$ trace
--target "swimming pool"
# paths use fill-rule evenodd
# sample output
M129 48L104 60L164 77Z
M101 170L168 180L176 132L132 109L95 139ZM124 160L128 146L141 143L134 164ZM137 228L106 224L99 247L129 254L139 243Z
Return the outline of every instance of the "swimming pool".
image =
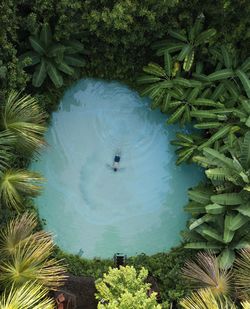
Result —
M133 255L143 252L149 254L167 250L180 242L179 232L184 229L187 217L182 208L187 200L187 189L196 184L202 177L201 171L193 165L176 166L174 148L170 143L180 129L176 126L165 126L166 116L150 109L148 99L140 97L138 93L117 82L107 82L99 80L85 79L78 82L65 92L58 111L53 113L51 123L46 136L48 145L41 154L40 159L31 163L31 169L41 172L47 180L42 195L36 200L41 218L46 220L45 229L54 233L56 243L67 252L78 253L80 249L85 257L111 257L117 252ZM114 157L119 151L121 158L118 171L114 172L112 168Z

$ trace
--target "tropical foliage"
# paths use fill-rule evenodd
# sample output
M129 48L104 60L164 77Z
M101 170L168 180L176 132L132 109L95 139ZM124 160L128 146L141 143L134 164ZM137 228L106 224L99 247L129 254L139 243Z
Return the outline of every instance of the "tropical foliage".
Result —
M207 182L189 191L190 200L185 209L193 216L188 224L189 230L183 234L189 248L214 249L220 256L219 266L228 267L232 262L237 249L248 247L249 212L248 201L249 197L248 134L250 124L249 91L249 1L200 1L196 0L180 1L129 1L119 0L112 3L108 0L97 1L59 0L55 4L53 0L20 1L9 0L1 3L0 70L0 91L1 109L0 132L1 226L8 217L29 206L30 197L36 196L40 190L41 176L25 170L31 155L37 154L44 144L43 136L46 116L41 106L50 111L58 105L58 100L62 93L62 84L73 81L77 74L122 80L134 84L135 78L145 64L151 62L144 69L144 75L138 79L145 93L153 99L152 108L158 108L169 115L167 123L193 124L195 129L179 132L173 144L177 146L178 164L194 161L206 169ZM185 281L179 280L178 273L181 256L172 253L150 258L140 257L131 261L141 266L147 264L160 282L162 293L166 299L176 300L186 293ZM9 261L6 279L9 287L1 299L3 309L12 306L26 308L24 302L13 306L9 301L20 301L21 294L28 295L22 288L11 287L13 262L31 254L33 263L38 250L36 246L34 255L28 244L24 245L26 236L21 237L19 246L18 232L11 233L10 228L2 234L1 251L3 261ZM235 275L240 285L247 280L247 269ZM37 99L18 94L12 89L24 90L35 95ZM87 271L100 275L99 261ZM71 270L84 274L87 262L78 269L73 264ZM230 304L230 300L216 298L217 306ZM211 292L204 292L203 297L212 301ZM83 55L85 45L91 51L91 55ZM218 276L210 277L212 283L219 279L222 269ZM241 306L249 309L249 303L245 300ZM24 228L23 224L14 225L16 230ZM9 240L9 245L4 245L5 237L16 240ZM30 307L40 308L34 300ZM247 265L246 251L242 262ZM30 235L28 224L25 234ZM235 274L238 266L235 262ZM27 220L20 217L20 222Z
M30 36L29 40L32 50L23 54L19 57L23 67L35 66L35 70L33 74L32 83L34 87L40 87L48 76L56 87L61 87L63 84L63 78L62 73L72 76L76 73L74 67L81 67L85 65L85 62L82 55L78 54L84 51L84 46L78 40L74 40L59 42L54 41L53 38L50 26L47 22L42 27L42 28L39 34Z
M169 115L166 123L171 124L177 122L182 125L188 123L193 124L196 129L178 133L172 144L178 147L176 151L178 158L176 163L195 162L205 169L207 182L189 190L189 203L185 208L192 216L188 223L189 231L183 233L187 248L196 249L213 249L220 254L220 265L226 268L230 266L234 260L235 250L248 247L250 243L249 232L250 208L249 182L250 166L250 135L249 131L250 99L250 82L249 78L250 68L250 57L240 62L236 50L217 43L214 29L202 30L203 24L200 16L189 30L169 31L170 36L175 39L157 43L153 46L157 49L156 55L162 56L162 64L151 63L143 68L145 74L138 78L138 83L143 86L141 94L150 96L152 100L152 108L159 107L161 111Z
M148 273L148 271L144 268L141 269L138 274L133 266L128 266L124 267L122 265L119 269L113 268L109 268L109 272L103 276L103 279L97 280L96 285L97 292L96 297L99 301L98 308L110 308L114 309L123 308L136 308L153 308L151 309L161 308L161 306L157 304L155 292L148 294L150 288L150 284L145 283Z

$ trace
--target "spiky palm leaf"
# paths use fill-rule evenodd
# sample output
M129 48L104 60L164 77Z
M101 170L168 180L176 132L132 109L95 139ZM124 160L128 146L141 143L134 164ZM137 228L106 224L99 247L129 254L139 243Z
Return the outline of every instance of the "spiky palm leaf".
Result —
M28 213L28 212L18 216L12 220L1 230L0 235L0 254L1 258L9 258L13 254L14 254L18 246L24 246L28 242L32 240L38 241L41 239L48 239L50 241L51 236L47 233L43 231L33 232L37 226L37 221L36 217L34 213Z
M215 255L210 252L199 252L194 260L190 260L186 261L183 270L183 275L187 278L198 287L210 288L210 289L214 296L226 295L230 294L231 286L230 282L231 276L231 272L219 268L219 263Z
M245 309L250 309L250 302L249 301L245 301L241 303L242 308Z
M19 211L22 207L22 204L24 197L35 197L40 193L42 188L41 183L45 180L38 173L24 170L14 170L10 169L3 172L0 182L0 199L3 204L8 207L12 207Z
M239 257L236 258L234 266L235 266L234 271L235 284L239 293L243 298L244 299L249 299L250 297L250 247L249 245L249 249L242 249L239 253Z
M9 291L5 291L0 298L0 308L3 309L54 309L54 300L47 298L48 290L41 285L34 282L28 282L17 289L13 287Z
M15 147L18 148L18 152L26 154L28 152L30 155L33 151L37 151L45 144L44 140L43 135L46 129L45 122L46 117L46 113L42 110L35 98L33 98L29 95L20 96L22 95L15 91L11 91L7 99L6 100L2 116L2 124L5 130L13 135L16 139Z
M28 281L33 281L37 280L40 283L53 289L61 285L65 279L65 268L60 261L58 261L50 257L54 249L52 237L50 234L44 231L34 233L33 230L36 225L34 215L25 214L13 220L1 231L0 250L1 254L0 271L0 280L6 287L10 287L11 285L20 286Z
M194 292L189 296L180 301L180 304L182 308L187 309L237 309L236 305L234 305L232 301L229 299L225 297L216 298L210 289L201 289L196 292Z
M16 140L15 136L10 132L5 130L0 132L0 173L1 173L7 168L10 166L11 161L14 157L13 151L13 147L16 141Z

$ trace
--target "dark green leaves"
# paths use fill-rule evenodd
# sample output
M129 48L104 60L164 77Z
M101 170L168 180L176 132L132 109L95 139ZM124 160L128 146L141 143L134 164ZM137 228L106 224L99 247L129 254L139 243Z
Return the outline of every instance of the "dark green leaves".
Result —
M40 87L44 81L47 75L46 63L43 59L40 64L36 67L35 72L34 71L32 82L33 86L38 87Z
M80 53L84 52L84 45L76 40L71 40L64 42L54 42L51 30L49 24L45 23L42 27L39 37L37 36L30 36L29 38L30 44L33 50L25 53L19 57L23 67L31 66L35 65L36 66L33 74L32 83L34 87L40 87L48 76L55 86L58 88L63 85L63 78L62 73L72 77L75 73L75 71L72 67L82 68L85 64L85 61Z

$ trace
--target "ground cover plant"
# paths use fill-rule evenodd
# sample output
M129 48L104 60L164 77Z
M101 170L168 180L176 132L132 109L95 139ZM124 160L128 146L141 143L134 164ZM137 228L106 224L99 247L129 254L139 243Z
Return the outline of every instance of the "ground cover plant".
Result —
M178 163L195 162L204 168L207 181L189 190L189 202L185 208L191 215L187 230L182 234L187 249L213 249L218 256L218 265L223 269L236 265L236 282L244 291L244 295L249 292L243 288L247 281L246 270L242 271L237 266L241 263L249 267L248 251L237 251L249 246L249 178L250 136L248 132L250 125L250 62L248 53L250 45L249 18L250 6L249 1L186 1L128 1L120 0L113 3L107 0L98 1L44 0L29 1L9 0L0 4L1 11L0 26L0 94L1 110L0 133L0 201L1 205L0 226L10 231L11 227L19 227L14 218L25 210L34 211L32 199L41 191L42 176L27 170L30 159L37 155L45 143L43 137L50 112L56 108L63 90L77 78L89 76L124 81L152 98L152 106L169 115L168 124L178 122L182 125L191 124L196 129L190 134L178 133L173 144L177 146ZM142 256L131 258L129 262L139 270L143 265L158 279L163 299L174 305L189 292L189 286L180 277L183 260L194 251L180 249L150 257ZM10 308L16 301L23 308L53 308L46 296L47 290L38 283L25 283L21 286L12 287L13 260L21 263L27 252L17 250L13 256L6 258L6 248L1 265L4 275L0 278L8 287L0 299L0 308ZM72 256L64 255L70 262L70 271L76 274L92 275L97 278L107 271L112 261L85 261ZM201 299L206 309L205 300L212 300L214 308L238 306L250 306L244 298L232 306L230 299L214 300L211 290L203 290L194 295L195 302ZM45 247L51 245L50 237L41 232L41 242ZM24 305L22 295L38 294L30 303ZM184 308L195 308L190 298L183 303ZM64 254L51 250L49 254L59 257ZM37 306L39 295L44 302ZM239 253L241 257L234 263L234 259ZM138 78L143 68L145 75ZM24 248L31 250L27 243ZM37 267L42 267L44 260ZM134 83L137 77L139 84ZM34 250L33 257L38 253Z

